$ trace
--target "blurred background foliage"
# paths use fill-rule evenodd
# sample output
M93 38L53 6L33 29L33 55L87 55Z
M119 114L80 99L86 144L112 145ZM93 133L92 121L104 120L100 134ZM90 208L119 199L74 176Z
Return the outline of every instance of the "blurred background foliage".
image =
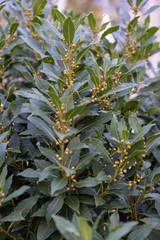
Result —
M88 13L89 12L93 12L95 18L96 18L97 22L99 25L103 22L107 21L111 21L113 25L118 24L120 24L120 10L122 9L131 13L127 0L80 0L82 1L74 0L48 0L48 2L54 5L57 5L60 10L63 11L66 9L68 9L78 13L79 12L84 12ZM151 16L150 26L154 26L155 25L159 26L160 20L160 10L158 7ZM147 4L146 5L143 9L142 15L143 14L145 14L146 10L156 5L160 5L160 0L148 0ZM156 54L150 58L156 71L157 71L157 67L158 63L160 60L160 54L158 53ZM160 29L157 35L157 41L160 41Z

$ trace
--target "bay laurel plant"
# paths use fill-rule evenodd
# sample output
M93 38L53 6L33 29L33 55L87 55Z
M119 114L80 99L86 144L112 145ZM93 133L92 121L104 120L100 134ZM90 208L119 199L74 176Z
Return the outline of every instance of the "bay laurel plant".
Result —
M149 27L150 15L158 6L153 7L142 14L141 10L147 1L137 0L135 5L128 0L132 12L131 17L128 12L120 11L122 22L119 26L108 27L108 22L98 27L92 13L86 14L76 14L70 11L61 12L55 7L51 7L46 0L13 0L0 3L2 25L0 29L0 89L1 93L0 128L0 239L53 240L125 240L159 239L160 225L160 119L159 114L160 94L160 85L159 70L154 69L149 57L156 53L160 50L156 37L158 27ZM107 38L111 35L115 38L112 42Z

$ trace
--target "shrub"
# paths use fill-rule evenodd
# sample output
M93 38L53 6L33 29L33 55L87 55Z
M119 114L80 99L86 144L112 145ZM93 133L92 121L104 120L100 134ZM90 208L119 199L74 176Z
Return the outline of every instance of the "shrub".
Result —
M108 22L98 27L92 13L83 16L67 11L62 15L55 6L48 17L46 0L35 0L33 1L12 1L7 9L5 0L1 5L6 24L1 29L1 38L0 42L1 54L1 106L0 119L1 125L0 134L0 165L1 169L0 180L0 239L20 239L43 240L47 239L88 240L112 240L125 239L130 240L157 239L160 228L160 191L159 187L160 169L160 152L159 148L160 138L159 98L160 82L158 73L153 70L152 64L148 58L159 51L159 43L154 41L158 27L149 27L150 14L156 7L150 9L141 16L139 10L147 1L137 0L136 7L128 0L133 12L133 16L121 11L122 25L107 28ZM114 37L114 42L110 42L106 37L111 33ZM148 68L154 72L152 79L148 73Z

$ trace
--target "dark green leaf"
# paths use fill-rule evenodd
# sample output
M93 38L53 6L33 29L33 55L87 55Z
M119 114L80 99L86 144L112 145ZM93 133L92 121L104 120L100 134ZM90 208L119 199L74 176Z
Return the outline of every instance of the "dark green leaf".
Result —
M130 126L134 132L134 133L138 133L141 129L141 126L136 116L135 116L131 114L129 116L128 122L129 121Z
M3 190L5 184L7 173L7 166L5 166L2 170L1 174L0 175L0 191Z
M10 32L11 37L16 31L19 25L19 23L14 23L11 25Z
M91 12L88 16L88 22L92 30L94 30L96 26L96 21L92 13Z
M43 219L42 219L38 227L37 234L37 240L44 240L48 239L49 236L55 231L56 231L56 227L54 223L52 222L54 221L50 221L50 223L48 223Z
M65 21L63 27L63 33L65 40L68 44L70 47L72 43L74 38L75 30L74 24L71 19L71 17L68 17Z
M51 183L51 195L52 195L57 191L62 189L67 185L68 181L68 179L66 178L55 178Z
M14 198L15 198L21 195L25 192L31 187L28 186L23 186L21 187L17 190L15 191L11 194L6 197L5 198L3 201L3 203L7 202L13 199Z
M150 127L154 126L154 124L148 124L147 126L143 126L140 131L139 134L138 132L134 138L131 143L134 144L136 142L147 133L148 133L148 131L152 128Z
M7 143L2 143L0 146L0 167L1 167L4 161L5 157L5 153L7 145Z
M113 26L115 27L111 27L104 32L101 37L101 40L105 38L105 37L113 32L117 31L119 28L119 26Z
M118 227L120 228L117 228L113 231L109 233L105 239L108 240L118 240L130 232L133 227L138 223L136 222L129 222L124 224L120 226Z
M79 214L80 214L79 210L80 206L80 202L79 202L78 198L74 197L69 198L71 197L67 198L66 203L72 210Z
M59 231L63 236L64 237L68 240L78 240L80 235L79 231L77 229L74 224L67 220L62 217L54 215L52 215L52 216Z
M44 8L47 3L47 0L33 0L32 3L33 15L34 17L38 15L42 12Z
M51 128L50 129L48 125L47 127L47 125L44 121L37 117L29 117L28 120L34 124L37 128L44 132L44 136L45 135L51 140L55 142L56 140L56 139L53 132Z
M95 74L93 70L94 69L92 69L88 67L86 68L90 75L91 81L93 82L94 86L99 87L99 79Z
M98 153L103 156L104 160L108 163L111 163L112 165L112 162L108 154L108 153L107 149L103 146L103 144L99 139L95 138L89 138L90 141L92 145L96 151Z
M23 215L22 217L22 212L19 210L12 212L11 214L1 219L0 221L6 222L10 222L23 221L24 219Z
M98 179L91 177L87 177L86 179L78 181L75 185L77 188L89 187L93 187L100 184L100 181Z
M51 216L52 214L56 214L60 211L62 207L64 202L64 198L63 195L61 195L57 197L52 200L48 205L46 212L46 218L48 223L50 221L52 217Z
M154 222L153 224L140 226L137 226L135 230L131 233L129 235L127 238L127 240L137 240L141 239L142 240L146 239L146 238L150 233L156 224Z

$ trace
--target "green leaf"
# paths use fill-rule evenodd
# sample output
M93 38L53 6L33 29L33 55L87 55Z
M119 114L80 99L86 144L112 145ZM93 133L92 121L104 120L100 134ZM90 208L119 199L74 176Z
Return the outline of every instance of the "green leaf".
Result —
M91 12L88 16L88 22L92 30L94 30L96 26L96 21L92 13Z
M86 68L88 72L90 75L91 81L93 82L94 86L99 87L99 79L95 74L93 70L94 69L92 69L88 67Z
M15 212L20 211L23 217L27 217L26 216L33 207L37 202L37 201L39 197L40 196L33 196L28 198L27 198L23 200L16 206L14 210Z
M104 160L108 163L111 163L112 165L112 162L108 154L108 151L107 150L103 145L102 141L98 140L100 139L94 138L89 138L90 142L96 151L98 153L103 156Z
M111 33L116 31L119 30L119 26L116 26L108 28L103 34L102 33L101 40L103 40L107 35L111 34Z
M38 227L37 234L37 240L44 240L48 239L50 235L56 231L56 227L53 221L51 221L48 223L43 219L42 219Z
M138 140L146 134L148 133L148 132L152 127L153 126L156 124L149 124L147 125L142 127L139 133L138 132L132 141L131 144L133 144L138 141Z
M151 28L147 30L147 34L146 38L148 39L149 38L156 33L159 29L158 27L151 27Z
M41 72L46 74L49 78L50 79L53 81L57 82L57 81L59 78L58 73L56 73L54 68L51 64L43 63L43 67L41 71ZM52 86L51 88L50 86L49 91L51 91L52 93L53 89Z
M40 54L41 58L45 58L46 56L43 51L42 47L41 46L37 41L37 40L34 39L30 37L26 36L21 36L21 37L26 44L35 51Z
M100 171L102 172L99 172L96 178L100 181L109 181L113 179L109 177L108 177L106 173L104 171Z
M29 178L38 178L39 176L39 172L36 172L38 171L31 169L33 168L28 168L18 174L20 176L26 177Z
M72 43L74 38L75 30L74 23L72 21L71 17L68 17L65 21L63 27L63 34L66 42L67 42L70 47Z
M91 46L90 44L89 46L88 46L84 48L80 51L78 53L75 60L75 63L76 65L85 54Z
M110 232L105 239L108 240L118 240L120 239L131 231L131 229L138 223L136 222L129 222L124 224L120 226L118 227L120 228L117 228L113 231Z
M61 111L61 102L58 95L51 86L50 88L49 86L48 93L49 97L50 97L52 102L54 102L52 103L56 105L55 106L59 109L57 110Z
M37 117L32 117L32 116L28 118L29 121L33 123L36 127L42 131L43 131L44 135L46 135L50 140L55 142L56 140L56 139L53 132L51 128L50 129L48 125L47 127L47 125L44 121Z
M62 168L65 172L67 176L68 177L72 175L73 175L74 171L74 170L71 169L66 167L62 166Z
M118 123L117 119L115 115L114 114L110 125L110 130L111 136L118 140L119 142L120 140L120 138L118 128Z
M138 8L142 1L143 3L143 0L142 0L136 0L136 5Z
M130 20L132 21L128 24L128 31L132 31L132 30L136 25L138 22L139 16L136 17L132 19L134 20Z
M113 116L112 112L107 112L105 113L100 113L99 116L94 116L94 118L90 119L90 122L85 125L84 126L81 130L80 128L80 131L88 130L100 125L101 124L106 123L111 120Z
M32 104L33 105L29 104L24 104L24 106L25 106L31 111L32 115L39 116L40 117L46 122L51 125L53 124L53 120L52 122L51 119L47 116L45 112L38 107L37 107Z
M151 225L147 224L142 226L137 226L133 232L129 234L129 237L128 235L127 240L141 240L139 239L143 240L146 239L146 238L150 233L156 224L154 222L153 224L149 224Z
M139 106L140 106L140 102L136 100L132 100L128 102L127 102L124 107L124 113L128 112L129 111L136 112L134 111L138 110Z
M53 150L39 146L38 147L39 149L42 154L46 157L52 162L59 166L59 162L56 157L56 154Z
M97 179L92 177L87 177L86 179L78 181L75 185L77 188L89 187L93 187L99 185L100 183L101 182Z
M23 215L22 217L22 212L19 210L13 212L7 216L2 218L0 221L6 222L10 222L23 221L24 219Z
M62 141L63 140L68 137L74 135L72 134L76 134L78 130L74 128L70 128L72 127L68 128L70 129L70 132L64 134L60 132L55 129L53 129L53 130L55 134L59 139L60 140Z
M158 181L160 177L160 173L159 173L155 175L154 176L152 182L153 185L156 181Z
M158 107L154 107L142 113L145 114L153 114L160 111L160 108Z
M128 156L127 161L131 160L132 159L137 156L139 156L143 154L145 154L147 153L143 150L134 150L131 154L130 156L129 154L129 158Z
M33 17L37 16L38 15L43 11L46 4L47 4L47 0L33 0L32 2L32 6L31 6L33 10Z
M148 147L145 149L147 153L149 153L154 150L154 149L160 145L160 134L154 134L156 135L152 135L151 138L150 136L146 143L145 145Z
M81 104L74 107L74 108L69 110L65 115L65 116L66 121L68 121L73 118L77 115L81 115L81 114L84 110L86 108L86 104Z
M136 64L130 69L129 70L129 71L125 73L120 76L120 81L121 81L129 75L132 71L137 70L137 68L145 64L145 61L140 61L136 62ZM130 82L130 84L131 84L131 83ZM136 85L135 84L135 86L136 86Z
M141 126L136 116L135 116L131 114L130 114L128 119L130 127L131 127L134 132L134 133L138 133L141 129Z
M63 28L63 26L64 22L66 18L65 17L56 7L54 10L54 11L56 14L57 18Z
M7 166L5 166L2 170L1 174L0 175L0 191L3 190L5 184L7 173Z
M56 226L59 231L63 236L64 237L68 240L79 240L80 233L79 232L75 226L74 224L62 217L54 215L52 215L53 218L55 222Z
M67 185L68 181L68 179L66 178L55 178L51 183L51 195L52 195L57 191L62 189Z
M52 37L58 39L58 40L62 38L62 34L58 31L56 27L55 27L50 23L48 19L38 17L38 20L39 18L42 24L41 29L42 27L46 30L48 30L48 33L52 35Z
M160 7L160 5L155 5L153 6L147 10L144 14L145 15L149 15L158 8Z
M48 205L46 212L46 219L49 224L49 220L50 221L52 217L50 216L53 214L57 214L61 209L63 205L64 201L64 197L65 196L62 195L58 196L51 201Z
M86 240L92 240L92 230L91 228L85 219L81 217L78 217L77 220L79 231L80 231L81 239Z
M19 25L19 23L13 23L10 28L10 35L12 36L16 31Z
M153 217L147 218L149 217L141 219L141 221L148 225L153 224L155 224L155 227L154 228L159 230L160 228L160 218Z
M94 195L94 196L96 207L99 206L103 205L107 202L105 200L97 195Z
M93 159L96 154L94 153L92 153L88 152L90 153L85 154L81 159L78 164L76 168L76 170L80 170L84 168L88 165L90 164L90 163Z
M129 131L127 130L122 130L122 137L125 143L126 141L127 143L127 141L129 137Z
M105 30L107 25L110 23L108 22L106 22L102 24L99 31L100 32Z
M145 146L146 144L146 146L150 144L156 139L160 137L160 134L155 134L151 136L147 139Z
M67 198L66 203L72 210L79 214L80 214L79 210L80 206L80 202L79 202L78 198L74 197L69 198L71 197Z
M14 198L15 198L21 195L25 192L31 187L28 186L23 186L21 187L17 190L15 191L11 194L4 198L3 203L7 202L13 199Z
M132 0L127 0L127 1L131 7L133 7Z
M108 96L115 93L121 92L125 92L124 95L126 95L126 91L129 92L132 88L136 86L136 84L130 83L127 83L120 85L115 88L114 88L105 94L98 98L100 99Z
M119 215L117 209L110 217L110 230L112 231L113 229L113 231L119 227L120 223Z
M1 167L5 159L5 153L7 145L7 143L1 143L0 146L0 167Z
M84 142L83 144L80 140L80 136L79 135L75 137L69 142L68 147L70 150L74 151L79 150L84 148L88 148L88 147Z

